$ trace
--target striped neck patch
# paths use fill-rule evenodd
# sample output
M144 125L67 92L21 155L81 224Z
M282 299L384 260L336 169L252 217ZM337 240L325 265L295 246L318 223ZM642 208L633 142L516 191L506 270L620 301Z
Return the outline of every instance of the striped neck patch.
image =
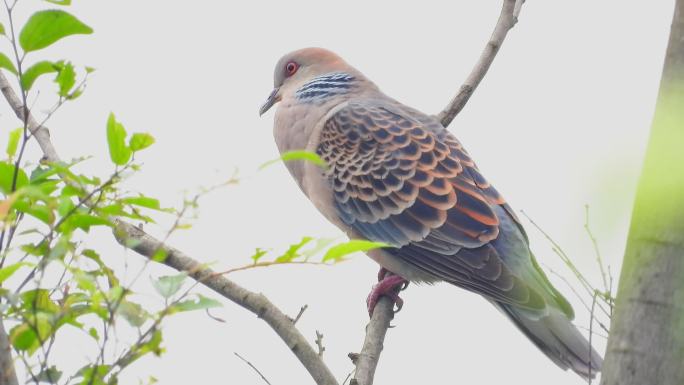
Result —
M296 98L302 102L317 102L322 101L330 97L348 93L354 85L355 77L347 73L341 72L336 72L318 76L301 86L295 93Z

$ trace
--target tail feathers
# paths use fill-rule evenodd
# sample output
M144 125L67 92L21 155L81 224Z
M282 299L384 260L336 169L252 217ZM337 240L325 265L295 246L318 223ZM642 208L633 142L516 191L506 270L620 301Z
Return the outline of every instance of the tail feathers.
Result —
M534 317L524 310L506 304L494 303L497 307L511 319L514 323L536 346L555 363L564 370L570 369L586 379L593 378L601 369L603 359L589 344L587 340L561 311L550 307L548 315Z

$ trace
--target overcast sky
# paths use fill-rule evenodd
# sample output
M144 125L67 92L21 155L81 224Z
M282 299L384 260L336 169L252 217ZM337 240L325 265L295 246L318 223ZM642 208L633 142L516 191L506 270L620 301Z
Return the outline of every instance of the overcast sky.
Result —
M221 270L246 264L255 247L283 250L303 236L341 237L341 233L318 214L280 164L257 173L258 165L278 156L271 133L273 112L259 119L257 110L272 88L273 66L282 54L301 47L320 46L336 51L375 82L390 96L430 114L440 111L457 90L478 57L498 17L500 1L283 1L222 2L216 1L75 1L71 11L95 29L94 36L70 38L34 55L36 60L65 58L97 68L83 97L61 109L49 123L56 147L63 158L93 155L83 169L106 174L109 168L104 131L107 114L112 110L130 131L148 131L156 137L158 143L143 155L144 171L125 186L161 198L166 206L179 205L185 192L222 181L237 168L244 181L203 199L193 229L174 235L170 243ZM603 255L617 278L626 237L631 203L651 119L673 8L673 1L528 1L483 83L450 128L464 144L486 176L517 210L523 210L557 240L593 282L601 283L591 243L584 230L585 204L590 205L590 222ZM555 366L485 300L449 285L412 286L402 294L406 304L389 331L376 377L376 384L456 384L529 383L580 384L582 379ZM216 322L202 313L176 316L165 328L167 353L160 359L148 358L134 365L121 384L134 384L152 374L163 384L262 384L262 380L232 353L237 352L254 363L275 384L309 384L313 381L274 333L256 317L228 301L213 313L227 322ZM352 368L346 354L360 349L367 320L365 298L376 277L377 265L361 254L332 268L291 266L242 272L229 277L251 290L263 292L284 311L294 315L304 303L310 306L297 326L312 342L318 329L324 334L325 360L341 381ZM539 232L526 222L534 253L542 264L567 277L571 277ZM125 256L132 272L141 258L118 247L105 232L97 236L113 264ZM552 278L575 306L578 326L588 327L587 311L562 281ZM45 90L37 100L35 111L45 110L52 85L46 78L35 85ZM65 365L84 356L78 344L60 349ZM7 106L0 108L2 127L18 126ZM19 20L23 20L35 3L20 1ZM145 276L172 273L168 268L153 266ZM135 288L151 301L152 291L146 283ZM598 335L593 341L602 352L606 341ZM38 159L35 147L28 156Z

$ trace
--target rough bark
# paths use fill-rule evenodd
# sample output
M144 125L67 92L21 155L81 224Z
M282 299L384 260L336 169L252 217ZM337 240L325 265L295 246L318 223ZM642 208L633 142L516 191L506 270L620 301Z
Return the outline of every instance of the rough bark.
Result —
M677 0L650 139L638 188L627 245L601 383L605 385L684 384L684 0Z
M5 329L0 317L0 385L19 385L13 363L10 343Z

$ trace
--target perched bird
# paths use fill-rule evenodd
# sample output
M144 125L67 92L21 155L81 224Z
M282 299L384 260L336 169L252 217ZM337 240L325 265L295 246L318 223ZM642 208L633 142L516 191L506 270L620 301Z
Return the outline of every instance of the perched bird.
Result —
M511 320L542 352L563 369L571 369L586 379L601 370L602 358L571 323L574 315L571 305L551 284L531 253L525 231L513 211L503 198L483 176L460 142L434 118L402 104L382 93L374 83L334 53L320 48L305 48L288 54L280 59L275 67L273 91L259 111L261 115L279 102L274 121L274 137L280 151L306 150L316 152L329 166L324 169L310 162L299 161L287 162L287 167L299 186L321 213L351 238L383 242L392 247L372 250L367 254L382 266L379 281L367 299L370 313L381 295L391 295L398 301L394 289L408 281L432 283L444 281L484 296Z

